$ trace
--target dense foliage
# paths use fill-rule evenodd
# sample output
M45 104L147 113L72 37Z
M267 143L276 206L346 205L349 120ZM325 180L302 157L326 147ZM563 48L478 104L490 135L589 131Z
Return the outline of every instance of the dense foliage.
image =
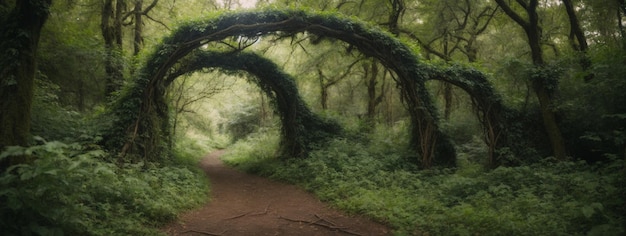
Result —
M441 169L426 171L417 171L418 167L406 161L401 150L390 150L388 146L397 146L402 139L397 137L397 133L378 130L377 135L368 140L336 139L329 145L311 153L308 159L283 162L274 159L269 151L276 142L259 135L235 145L236 149L223 159L229 163L247 171L295 183L318 195L321 199L349 212L368 215L393 227L396 234L433 235L618 235L625 233L624 196L626 189L623 183L625 173L623 160L591 165L581 162L558 162L547 160L535 164L516 167L501 167L485 172L481 165L466 157L460 159L460 167L453 169Z
M198 158L209 149L181 138L178 143L185 146L175 148L175 158L167 163L155 163L143 162L139 163L117 162L115 158L95 144L102 138L98 133L99 126L106 122L69 108L62 107L55 93L57 88L46 78L39 78L35 82L40 89L35 95L33 118L34 145L26 147L12 146L0 153L0 160L15 157L30 156L35 158L32 163L14 165L0 175L0 231L5 235L151 235L160 234L159 227L175 219L180 212L205 202L208 190L208 185L203 173L194 166Z
M117 165L103 160L107 154L101 150L88 150L78 144L67 144L54 141L26 148L18 147L9 148L0 155L3 159L11 156L34 155L38 157L32 164L17 165L0 175L0 198L4 204L0 208L0 230L5 235L143 235L157 234L159 226L176 218L179 211L204 203L207 191L207 183L203 179L201 173L192 171L184 166L161 166L151 163L127 164Z

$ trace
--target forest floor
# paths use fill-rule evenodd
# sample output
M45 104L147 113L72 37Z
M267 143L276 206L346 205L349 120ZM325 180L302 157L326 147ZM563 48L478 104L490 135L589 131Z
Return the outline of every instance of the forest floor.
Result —
M178 221L164 228L164 232L169 235L218 235L222 236L235 235L296 235L300 236L317 235L391 235L391 230L380 224L359 216L351 216L334 209L321 202L311 194L295 186L240 172L232 168L225 166L219 158L225 151L215 151L202 159L200 165L207 175L211 184L211 200L204 206L181 215Z

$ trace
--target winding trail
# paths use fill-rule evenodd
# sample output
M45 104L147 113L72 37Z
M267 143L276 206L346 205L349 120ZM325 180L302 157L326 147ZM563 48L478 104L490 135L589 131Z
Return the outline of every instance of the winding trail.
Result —
M240 172L224 165L219 158L225 151L215 151L201 160L200 165L207 175L211 183L211 201L201 208L183 214L178 221L162 229L167 235L218 235L222 236L235 235L296 235L300 236L313 235L391 235L391 231L387 227L358 216L348 216L336 210L321 202L311 194L295 186Z

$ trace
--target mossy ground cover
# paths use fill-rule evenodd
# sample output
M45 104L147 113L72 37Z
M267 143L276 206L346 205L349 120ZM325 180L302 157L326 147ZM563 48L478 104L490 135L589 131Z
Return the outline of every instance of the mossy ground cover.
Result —
M324 201L355 214L364 214L393 227L397 235L624 235L624 167L622 161L590 165L583 162L556 162L549 160L530 165L514 167L500 167L493 170L485 170L478 164L460 160L460 167L452 169L421 170L403 158L404 154L396 148L403 139L392 132L378 132L377 136L368 140L337 139L311 153L310 158L280 161L271 157L277 141L271 139L272 134L252 136L248 140L235 145L232 152L223 158L226 162L248 171L297 184L314 193Z

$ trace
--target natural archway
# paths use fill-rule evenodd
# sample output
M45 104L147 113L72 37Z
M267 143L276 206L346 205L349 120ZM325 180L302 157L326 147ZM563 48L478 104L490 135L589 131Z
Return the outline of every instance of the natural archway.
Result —
M231 52L216 52L197 50L180 60L174 70L166 76L165 85L167 86L180 75L191 73L207 68L218 68L229 71L245 71L255 76L253 80L265 93L271 100L281 120L281 136L280 153L284 156L302 156L310 150L312 145L324 140L330 135L337 135L342 129L337 123L323 119L311 112L300 96L294 80L289 75L285 73L273 62L256 54L237 51Z
M224 39L232 36L255 37L274 33L293 34L304 32L324 37L337 39L346 42L366 55L379 59L386 67L392 69L397 74L397 82L410 115L412 127L410 144L420 157L418 161L421 166L427 168L433 165L452 166L455 161L455 151L448 138L440 132L437 124L438 114L425 87L425 81L440 75L428 69L421 63L411 49L389 34L350 19L342 18L332 14L316 14L295 10L267 10L252 12L230 13L206 20L191 22L181 27L170 36L166 38L150 57L138 75L133 86L118 101L114 112L116 116L110 138L120 136L124 139L110 139L110 147L123 146L125 151L132 147L137 147L137 151L146 157L159 156L166 146L164 137L168 136L167 108L163 96L167 83L165 78L173 71L180 60L207 43Z
M501 156L505 152L511 152L523 156L518 152L529 147L525 147L527 138L523 138L525 133L515 120L520 117L519 112L509 108L505 105L501 96L497 94L485 74L475 69L456 64L441 66L423 65L421 70L426 71L431 75L429 79L437 80L454 85L467 93L470 98L477 117L483 128L484 141L488 147L487 165L493 168L498 166L502 163Z

